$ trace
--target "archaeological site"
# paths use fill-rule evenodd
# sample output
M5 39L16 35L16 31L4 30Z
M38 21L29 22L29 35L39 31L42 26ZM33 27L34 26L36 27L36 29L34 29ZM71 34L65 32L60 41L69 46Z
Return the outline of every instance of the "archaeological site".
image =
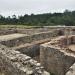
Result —
M18 28L1 28L0 31L0 75L75 75L75 27L44 27L42 28L32 28L28 29Z

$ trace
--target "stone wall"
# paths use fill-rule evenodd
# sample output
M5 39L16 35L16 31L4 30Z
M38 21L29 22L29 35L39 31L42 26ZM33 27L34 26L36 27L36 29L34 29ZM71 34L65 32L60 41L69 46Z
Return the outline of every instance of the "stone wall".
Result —
M17 30L13 29L0 29L0 35L6 35L10 34L17 33Z
M5 45L9 47L12 47L17 46L21 44L30 43L36 41L45 39L53 37L58 35L58 31L51 31L47 32L44 32L31 35L27 35L23 37L15 39L3 41L1 41L1 44Z
M71 65L75 62L75 58L71 56L69 55L71 54L67 55L65 53L61 52L61 50L55 48L51 48L51 47L45 44L44 44L40 46L40 61L41 63L45 68L48 72L52 72L53 73L56 75L65 75L65 74L68 70Z
M35 57L40 55L40 46L37 44L26 44L23 46L15 48L16 50L21 52L22 53L27 55L31 57Z
M0 35L11 34L15 32L15 33L18 32L16 33L28 34L29 35L38 33L50 31L54 30L58 30L59 28L60 33L59 31L60 36L61 34L65 34L64 31L64 29L68 29L67 28L72 30L71 33L75 35L75 25L74 27L70 26L71 27L65 26L67 27L61 26L51 26L53 27L49 26L51 27L47 26L49 27L45 26L42 28L32 28L28 29L24 28L17 28L14 26L15 27L2 28L0 28Z
M38 33L51 31L53 29L47 28L37 28L33 29L17 29L17 32L22 34L26 34L30 35Z
M30 35L43 32L47 32L52 30L54 29L46 28L33 28L29 29L23 28L25 29L21 28L17 28L13 27L15 28L0 28L0 35L5 35L15 33L27 34Z
M72 39L72 43L75 44L75 36L73 36Z
M43 40L35 41L31 43L26 43L26 44L15 47L12 48L19 51L22 53L32 57L35 57L40 55L40 44L42 44L51 40L50 38Z
M42 68L41 64L36 61L32 59L30 59L32 58L28 56L20 53L19 51L11 50L8 48L2 45L0 45L0 72L3 73L5 74L3 75L11 75L9 74L14 75L51 75L49 73L45 71L43 67Z

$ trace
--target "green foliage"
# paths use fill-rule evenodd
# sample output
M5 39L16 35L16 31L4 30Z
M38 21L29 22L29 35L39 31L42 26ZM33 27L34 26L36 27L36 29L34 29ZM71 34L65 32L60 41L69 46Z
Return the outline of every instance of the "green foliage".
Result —
M4 16L0 15L0 25L20 25L33 26L48 26L53 25L51 26L56 25L62 25L71 26L69 25L74 26L75 24L75 11L71 11L65 10L65 12L63 13L55 13L51 14L53 13L40 14L36 15L32 14L31 15L25 14L24 16L20 16L17 18L15 14L14 16L13 14L12 19L9 15L6 19Z

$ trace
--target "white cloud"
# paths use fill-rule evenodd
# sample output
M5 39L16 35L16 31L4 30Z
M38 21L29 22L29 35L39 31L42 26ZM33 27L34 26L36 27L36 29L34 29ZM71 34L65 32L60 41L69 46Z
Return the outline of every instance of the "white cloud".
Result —
M22 14L29 13L27 14L33 13L37 14L38 13L46 13L52 11L50 12L59 11L63 11L64 9L75 10L75 0L0 0L0 13L6 16L14 14L21 15Z

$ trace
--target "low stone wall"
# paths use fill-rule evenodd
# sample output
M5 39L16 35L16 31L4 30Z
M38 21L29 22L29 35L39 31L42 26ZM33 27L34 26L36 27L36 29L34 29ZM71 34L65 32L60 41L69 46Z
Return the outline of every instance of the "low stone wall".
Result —
M13 29L0 29L0 35L6 35L10 34L17 33L17 30Z
M73 36L72 39L72 43L75 44L75 36Z
M1 41L1 44L5 45L9 47L12 47L17 46L21 44L30 43L35 41L42 40L48 38L52 38L50 37L57 36L58 35L58 31L51 31L47 32L44 32L31 35L29 35L19 38L15 39L15 38L11 40Z
M36 44L27 44L29 45L26 44L23 46L15 48L16 50L21 52L22 53L27 55L31 57L35 57L40 55L40 46Z
M40 61L41 63L45 68L48 72L51 72L55 74L56 75L65 75L65 74L68 70L71 65L75 62L75 58L70 55L71 54L67 55L66 56L66 52L61 52L61 50L60 49L52 48L49 46L45 44L44 44L40 46Z
M52 39L48 38L44 40L35 41L31 43L26 43L26 44L15 47L12 48L19 51L22 53L32 57L35 57L40 55L40 44L42 44L51 40Z
M37 28L33 29L17 29L17 31L18 33L30 35L43 32L47 32L52 30L54 29L46 28Z
M12 28L0 28L0 35L5 35L14 33L18 33L30 35L43 32L47 32L53 30L52 28L32 28L28 29L24 28L15 28L15 26Z
M44 68L40 65L41 64L36 61L32 59L30 59L32 58L26 55L22 54L18 51L12 50L8 50L10 49L2 45L0 45L0 72L3 73L5 74L3 75L11 75L9 74L14 75L51 75L49 73L44 70Z
M32 28L32 27L28 29L26 28L17 28L15 25L14 27L10 27L6 28L8 27L0 28L0 35L4 35L13 33L14 32L25 34L31 35L32 34L36 34L37 33L50 31L54 30L58 30L58 28L60 32L59 33L60 35L65 34L64 29L68 29L66 28L73 30L71 32L74 36L75 34L75 25L74 27L72 26L68 27L68 26L63 27L65 26L44 26L42 29L41 27L37 28Z

